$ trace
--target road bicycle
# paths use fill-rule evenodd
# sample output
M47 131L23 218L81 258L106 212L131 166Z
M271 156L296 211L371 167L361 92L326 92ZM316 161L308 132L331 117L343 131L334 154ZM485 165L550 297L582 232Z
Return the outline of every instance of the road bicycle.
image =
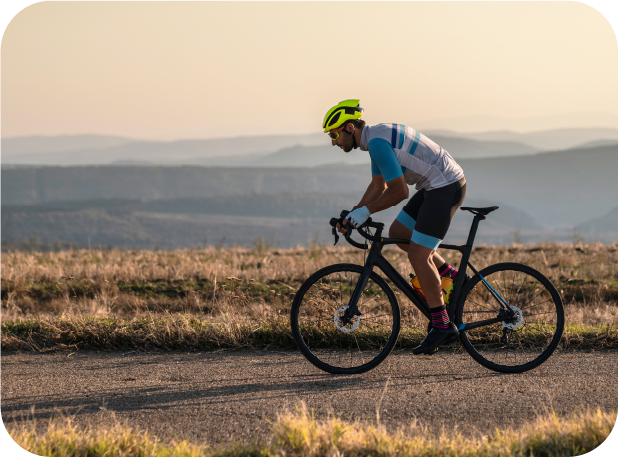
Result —
M401 319L397 297L385 279L373 270L376 266L428 320L431 327L431 314L427 303L382 255L383 246L394 244L409 244L410 240L382 237L384 224L369 219L356 231L367 241L360 243L351 238L353 227L348 223L345 239L356 248L369 250L364 265L337 264L326 267L312 274L302 285L295 295L291 310L291 326L294 339L303 355L320 370L335 374L357 374L373 369L387 357L397 342ZM498 206L482 208L461 207L474 215L466 245L440 244L439 248L458 251L462 254L459 269L447 307L450 319L458 326L460 343L475 361L489 369L504 373L521 373L537 367L549 358L559 344L564 328L564 310L560 295L549 279L535 269L521 263L500 263L489 266L479 271L469 261L479 223ZM338 219L332 218L329 225L341 224L348 212L344 210ZM468 266L474 275L466 276ZM339 238L335 231L335 245Z

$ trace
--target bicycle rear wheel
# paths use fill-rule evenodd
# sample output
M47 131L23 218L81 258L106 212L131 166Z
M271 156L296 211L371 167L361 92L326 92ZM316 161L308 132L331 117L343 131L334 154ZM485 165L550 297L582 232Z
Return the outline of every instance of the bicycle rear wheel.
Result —
M564 313L562 301L558 292L550 281L538 271L525 265L516 263L502 263L487 267L469 281L464 290L456 312L456 320L460 330L460 339L467 352L480 364L494 371L506 373L521 373L537 367L551 355L559 344L564 327ZM481 275L514 312L509 317L500 314L501 306L499 299L482 280ZM497 323L468 330L464 328L472 323L499 317L504 316L504 320Z
M380 276L372 272L357 305L363 315L354 317L353 321L345 325L340 319L345 311L363 270L362 266L350 264L337 264L325 268L315 273L306 280L296 294L291 308L291 324L293 336L301 352L314 365L325 372L337 374L354 374L366 372L381 363L390 352L396 342L400 328L400 319L398 303L392 290Z

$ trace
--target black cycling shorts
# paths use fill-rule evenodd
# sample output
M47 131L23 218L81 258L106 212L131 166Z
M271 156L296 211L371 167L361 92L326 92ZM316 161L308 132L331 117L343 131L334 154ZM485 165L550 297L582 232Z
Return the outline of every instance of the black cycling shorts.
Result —
M464 177L459 181L443 187L431 190L420 190L413 195L395 219L412 231L412 242L435 250L444 238L456 211L463 203L466 192L466 181Z

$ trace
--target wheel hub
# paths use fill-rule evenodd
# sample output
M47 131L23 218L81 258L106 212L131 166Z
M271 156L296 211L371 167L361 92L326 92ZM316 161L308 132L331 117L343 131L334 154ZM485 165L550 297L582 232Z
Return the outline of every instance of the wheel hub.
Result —
M337 329L343 332L351 332L357 329L360 323L360 316L356 315L352 316L347 322L343 319L349 306L342 306L336 310L334 317L334 322Z
M509 306L514 314L512 318L508 319L508 321L502 321L503 326L508 329L513 330L519 328L523 323L523 312L518 308L512 305Z

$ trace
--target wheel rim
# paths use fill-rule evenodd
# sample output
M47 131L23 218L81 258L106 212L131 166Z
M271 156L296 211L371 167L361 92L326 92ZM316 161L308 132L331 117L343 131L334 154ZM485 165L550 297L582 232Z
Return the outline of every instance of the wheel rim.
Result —
M358 308L363 314L346 323L341 320L361 273L350 271L336 271L324 275L312 283L304 293L298 305L298 328L303 344L311 357L325 368L337 371L357 369L374 363L388 352L389 342L396 326L395 313L387 293L375 278L370 277L358 303Z
M488 284L504 299L513 312L508 315L503 313L501 322L487 326L465 331L464 339L478 356L496 367L509 368L517 368L536 365L546 359L553 351L561 335L564 321L562 307L556 291L546 278L534 270L518 269L511 267L485 273L484 277ZM475 283L466 296L460 316L462 325L500 316L500 303L480 279L475 279Z

